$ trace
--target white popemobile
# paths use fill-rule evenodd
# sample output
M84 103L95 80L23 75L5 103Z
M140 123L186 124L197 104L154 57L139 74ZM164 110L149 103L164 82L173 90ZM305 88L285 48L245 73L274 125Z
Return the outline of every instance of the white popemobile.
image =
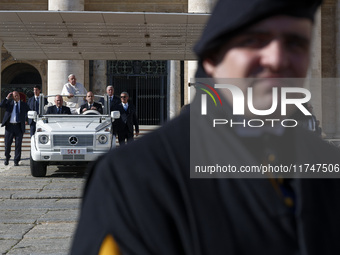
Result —
M106 152L111 149L112 145L115 145L115 141L112 141L112 121L120 117L119 111L114 111L110 113L108 97L95 95L96 98L104 98L103 114L93 110L89 110L81 114L73 114L69 115L65 114L45 114L45 108L43 104L39 106L41 114L38 115L36 111L28 111L28 118L33 119L36 123L36 132L31 138L31 144L30 167L32 176L37 177L41 177L46 176L47 165L77 165L93 161ZM41 94L39 101L43 103L46 97L55 97L55 95L47 96ZM84 97L87 95L78 95Z

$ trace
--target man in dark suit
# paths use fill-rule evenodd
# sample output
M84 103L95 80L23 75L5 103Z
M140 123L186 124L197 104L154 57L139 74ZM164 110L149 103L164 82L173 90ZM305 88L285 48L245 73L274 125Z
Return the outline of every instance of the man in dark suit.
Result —
M114 93L114 87L112 85L108 85L106 89L106 92L109 97L110 107L110 111L114 111L113 110L117 104L118 105L120 102L120 101L119 97L115 96ZM102 98L98 101L101 102L103 105L104 103L104 99Z
M63 106L63 99L61 95L57 95L55 98L55 105L53 106L48 107L46 114L71 114L71 111L69 107L65 106Z
M39 85L35 85L33 90L34 92L34 96L29 99L28 102L29 109L35 111L39 114L39 96L41 92L41 88ZM30 126L30 136L32 137L35 132L36 128L36 122L31 119L28 119L28 123ZM44 105L47 105L48 103L46 97L44 101Z
M130 102L131 103L128 102L129 96L127 92L122 92L120 96L121 98L121 103L120 103L114 107L114 110L120 111L120 119L114 122L114 126L117 130L118 138L120 146L125 144L125 143L126 138L128 142L133 141L134 133L133 125L134 127L135 125L136 136L140 135L139 134L139 127L137 115L135 106Z
M103 112L102 106L101 104L94 101L94 97L93 92L89 91L86 97L87 103L81 105L80 110L80 115L88 110L95 110L102 114Z
M5 126L5 156L6 158L4 164L8 166L9 162L12 142L15 136L15 150L14 165L18 166L21 156L22 139L25 131L25 122L27 114L29 109L28 105L24 102L20 101L20 95L18 91L14 91L9 93L5 99L0 103L0 107L6 109L3 120L1 126ZM12 97L13 95L13 100L8 100Z
M106 92L109 98L110 106L110 112L113 111L120 102L120 98L119 97L114 95L114 89L113 85L108 85L106 89ZM112 148L115 148L116 142L117 128L116 121L112 122L112 135L113 133L112 140ZM101 102L104 106L104 99L102 98L98 101Z

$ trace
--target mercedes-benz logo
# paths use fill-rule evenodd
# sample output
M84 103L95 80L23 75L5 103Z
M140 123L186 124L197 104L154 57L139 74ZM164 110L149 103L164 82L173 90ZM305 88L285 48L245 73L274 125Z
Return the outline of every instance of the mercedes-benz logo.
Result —
M74 136L70 136L72 137L69 137L69 143L72 145L76 145L78 142L78 138Z

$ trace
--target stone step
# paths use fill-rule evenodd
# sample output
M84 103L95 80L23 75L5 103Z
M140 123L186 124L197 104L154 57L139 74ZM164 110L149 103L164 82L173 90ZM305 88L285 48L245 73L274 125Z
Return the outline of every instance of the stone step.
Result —
M30 126L28 125L26 125L26 129L23 137L22 146L22 151L30 151L30 142L31 144L30 137ZM5 151L4 138L4 126L3 129L0 135L0 152L4 152ZM15 149L15 139L14 139L11 147L13 152Z

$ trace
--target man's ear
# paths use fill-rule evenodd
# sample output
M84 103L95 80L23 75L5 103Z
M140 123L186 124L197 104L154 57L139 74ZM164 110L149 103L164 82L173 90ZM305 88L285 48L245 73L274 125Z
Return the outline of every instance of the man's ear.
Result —
M213 76L215 69L215 62L210 58L206 58L208 59L203 60L202 64L205 71L209 76L213 77Z

